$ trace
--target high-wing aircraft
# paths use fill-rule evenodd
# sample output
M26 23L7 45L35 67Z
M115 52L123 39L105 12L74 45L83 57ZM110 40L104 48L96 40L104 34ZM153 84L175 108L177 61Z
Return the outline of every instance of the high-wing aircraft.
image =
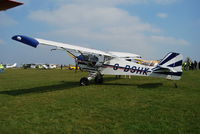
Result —
M31 46L36 48L39 44L44 45L53 46L59 49L65 50L69 55L75 59L77 66L84 70L89 72L89 77L84 77L80 79L80 85L83 86L88 85L93 78L97 84L103 82L103 75L129 75L144 76L148 76L164 78L172 80L180 80L182 73L182 63L183 57L181 54L172 52L168 53L162 60L158 61L151 61L141 60L141 56L130 53L118 52L106 52L98 50L83 47L79 46L61 43L42 39L29 37L22 35L14 35L12 39Z
M0 0L0 11L3 10L5 10L16 7L17 6L24 4L22 3L17 1L11 0Z

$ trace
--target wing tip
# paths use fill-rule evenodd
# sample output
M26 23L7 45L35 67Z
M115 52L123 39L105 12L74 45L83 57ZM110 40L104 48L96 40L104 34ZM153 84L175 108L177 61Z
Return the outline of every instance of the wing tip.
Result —
M27 36L21 35L16 35L11 38L14 40L20 42L33 47L36 48L39 44L39 42L35 39Z

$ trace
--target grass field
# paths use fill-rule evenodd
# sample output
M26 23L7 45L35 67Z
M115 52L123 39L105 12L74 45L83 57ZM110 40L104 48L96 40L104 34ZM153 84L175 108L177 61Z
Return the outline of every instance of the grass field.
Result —
M184 72L182 79L177 82L179 88L174 88L173 82L163 79L144 77L132 77L132 79L116 79L112 76L105 77L105 83L101 85L90 84L90 86L82 87L78 87L80 77L87 76L87 73L78 72L63 70L39 70L29 69L25 70L21 69L12 69L0 74L0 133L3 134L47 134L45 133L66 134L70 133L77 134L150 134L200 134L200 71L194 71Z

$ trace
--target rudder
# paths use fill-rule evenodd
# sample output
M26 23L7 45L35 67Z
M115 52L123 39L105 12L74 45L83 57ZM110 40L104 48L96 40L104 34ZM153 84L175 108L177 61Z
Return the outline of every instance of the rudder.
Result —
M160 75L162 75L162 77L164 77L168 79L175 80L179 80L181 78L182 72L182 66L183 58L182 54L178 53L171 52L169 53L162 59L158 65L158 66L153 69L153 73Z

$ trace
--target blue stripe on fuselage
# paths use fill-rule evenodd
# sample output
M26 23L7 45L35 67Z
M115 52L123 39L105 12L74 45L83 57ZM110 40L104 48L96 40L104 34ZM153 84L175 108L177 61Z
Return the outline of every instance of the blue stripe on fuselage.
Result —
M180 76L182 75L182 72L154 72L154 73L167 75Z

